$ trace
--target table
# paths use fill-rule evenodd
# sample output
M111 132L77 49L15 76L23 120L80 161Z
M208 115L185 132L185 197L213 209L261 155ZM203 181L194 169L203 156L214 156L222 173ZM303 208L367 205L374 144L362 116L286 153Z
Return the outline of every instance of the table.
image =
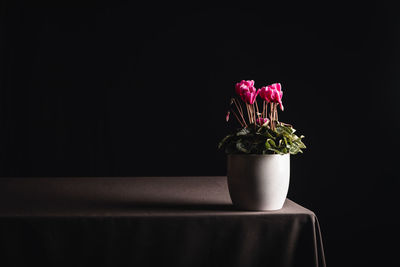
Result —
M313 212L287 199L282 209L277 211L260 212L236 210L230 200L226 178L222 176L210 177L107 177L0 178L0 266L188 266L310 266L325 266L325 261L320 229L317 218Z

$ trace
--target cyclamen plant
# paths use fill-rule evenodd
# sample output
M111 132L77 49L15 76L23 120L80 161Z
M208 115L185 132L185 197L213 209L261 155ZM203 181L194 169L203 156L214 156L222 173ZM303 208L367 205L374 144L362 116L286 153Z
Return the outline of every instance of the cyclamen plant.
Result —
M293 154L302 153L302 149L307 148L302 141L304 136L297 136L292 125L278 121L278 104L282 112L284 109L282 99L283 93L281 83L276 83L256 89L253 80L243 80L235 85L235 90L238 97L231 97L230 108L226 116L226 121L229 121L231 113L233 114L241 126L235 133L228 135L221 140L218 147L225 150L227 154ZM257 101L258 95L262 101L262 106L260 110ZM241 101L244 103L245 109L243 109Z

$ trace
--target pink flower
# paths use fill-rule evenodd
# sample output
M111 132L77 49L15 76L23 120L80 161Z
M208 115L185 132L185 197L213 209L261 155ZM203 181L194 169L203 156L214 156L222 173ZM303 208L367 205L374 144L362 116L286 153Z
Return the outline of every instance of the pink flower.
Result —
M269 120L268 118L260 118L262 117L259 118L256 120L257 124L261 126L266 124L270 121Z
M255 101L258 94L259 94L260 90L259 90L252 92L248 91L244 92L244 93L242 97L243 101L250 105L254 104Z
M281 84L279 83L274 83L274 84L267 86L262 87L260 90L260 97L264 100L268 102L279 103L281 110L285 109L283 107L282 100L283 92L281 88Z
M269 86L265 86L260 88L260 94L259 92L261 99L262 99L268 102L271 102L271 98L272 92L271 88Z
M256 89L254 86L254 80L246 80L248 81L242 80L241 82L237 83L236 82L235 89L236 93L240 96L243 101L247 103L251 102L254 103L255 99L255 98L258 94ZM246 94L249 93L250 93L250 95ZM253 95L254 97L254 101L253 99ZM256 94L255 97L254 94L255 94Z
M242 81L238 83L237 82L235 87L237 95L241 95L242 93L242 91L255 90L254 85L254 80L247 80L249 81L242 80Z

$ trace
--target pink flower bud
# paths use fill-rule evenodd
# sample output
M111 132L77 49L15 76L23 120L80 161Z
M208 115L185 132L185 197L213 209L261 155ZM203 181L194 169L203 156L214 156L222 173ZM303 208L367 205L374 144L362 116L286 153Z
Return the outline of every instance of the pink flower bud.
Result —
M269 121L269 119L267 118L260 118L262 117L259 118L256 120L257 124L261 126L266 125Z

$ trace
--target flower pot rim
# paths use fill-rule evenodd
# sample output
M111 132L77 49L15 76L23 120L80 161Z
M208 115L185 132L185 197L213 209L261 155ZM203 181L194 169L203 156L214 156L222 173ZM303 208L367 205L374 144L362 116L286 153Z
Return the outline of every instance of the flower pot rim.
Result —
M250 156L253 157L262 156L260 157L267 156L265 157L272 156L283 156L290 155L290 153L286 153L284 154L226 154L229 156L242 156L246 157Z

